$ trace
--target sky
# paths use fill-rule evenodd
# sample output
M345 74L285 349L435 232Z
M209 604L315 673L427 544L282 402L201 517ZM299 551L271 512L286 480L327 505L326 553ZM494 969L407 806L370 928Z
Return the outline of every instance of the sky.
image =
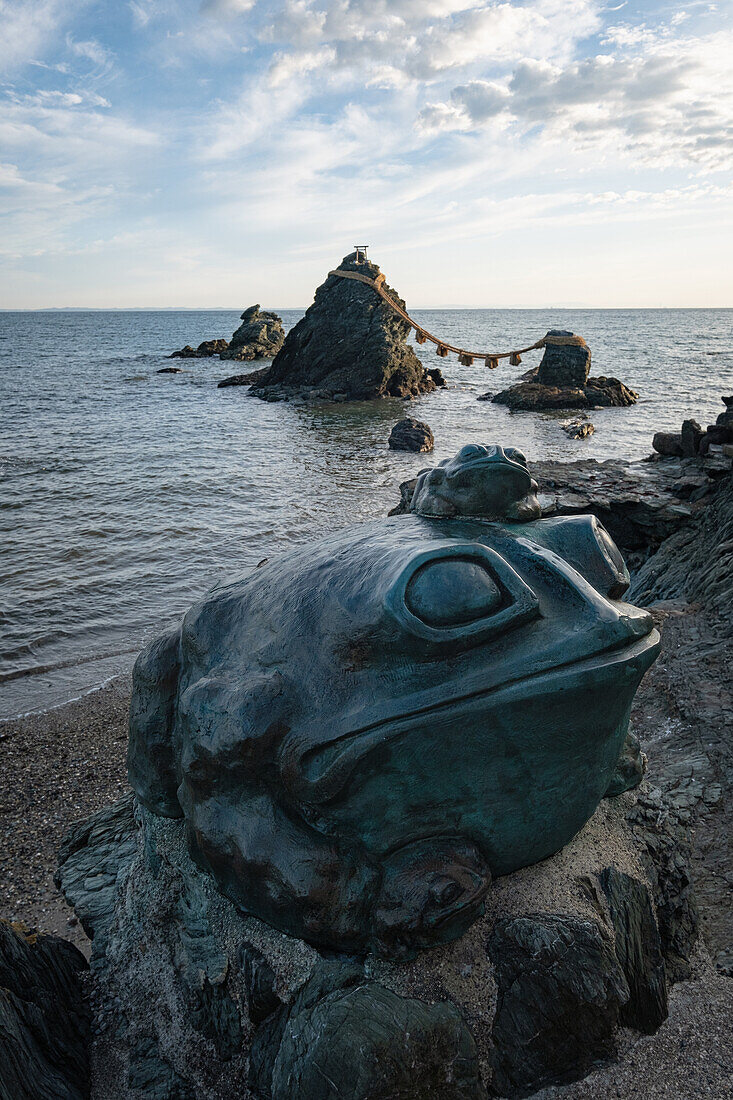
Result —
M733 307L733 4L572 0L128 0L0 0L0 307L241 308L255 301L271 307L305 307L325 275L357 242L370 244L370 254L411 307Z

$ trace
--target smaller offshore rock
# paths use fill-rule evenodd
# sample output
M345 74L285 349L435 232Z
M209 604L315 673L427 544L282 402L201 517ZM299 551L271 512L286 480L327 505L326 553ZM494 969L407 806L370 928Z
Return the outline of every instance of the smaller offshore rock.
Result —
M427 370L407 342L411 327L373 287L353 278L330 274L316 290L314 302L287 336L265 377L253 387L252 393L261 399L273 401L286 400L293 396L330 400L337 394L346 399L368 400L383 397L407 398L433 390L446 383L438 368ZM377 265L352 253L344 258L337 270L376 280L382 273ZM403 310L406 303L383 281L381 290Z
M545 350L539 366L523 376L522 380L493 396L492 401L520 411L604 407L625 407L637 402L638 395L617 378L604 376L590 377L591 352L582 338L567 330L550 330L545 337Z
M258 303L246 309L241 315L242 323L234 333L227 347L221 349L220 359L244 361L275 357L282 347L285 337L281 318L275 313L261 310Z
M211 357L222 354L228 347L228 343L224 338L220 338L201 342L196 349L189 345L171 354L168 358L200 358Z
M434 437L429 425L412 417L407 417L397 422L392 429L388 443L389 449L425 453L432 451L434 446Z
M562 422L560 426L571 439L584 439L589 437L593 434L595 429L593 423L587 420L575 419Z
M181 368L175 367L167 367L159 369L155 373L162 374L177 374L182 372Z
M82 1100L89 1096L90 1076L88 1049L90 1038L90 1013L82 995L80 977L89 965L74 945L63 939L30 931L20 924L0 921L0 1096L9 1100Z

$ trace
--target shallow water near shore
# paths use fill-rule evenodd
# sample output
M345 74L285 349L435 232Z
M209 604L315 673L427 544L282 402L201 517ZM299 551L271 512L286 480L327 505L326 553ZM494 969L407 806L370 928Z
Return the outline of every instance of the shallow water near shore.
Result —
M182 374L158 375L170 350L232 333L239 321L236 311L0 312L0 385L3 415L0 427L0 718L52 706L79 695L130 666L138 649L213 585L240 575L263 558L345 524L379 517L398 501L400 482L472 441L518 446L530 459L641 458L649 454L654 430L678 430L682 419L693 415L705 427L723 409L719 395L733 391L733 310L416 310L414 318L450 342L498 351L531 343L552 327L569 328L583 335L592 349L594 374L616 375L641 394L637 406L592 411L596 432L589 440L570 441L558 424L570 414L515 413L475 398L488 389L498 391L539 360L540 352L528 354L521 367L487 371L481 362L466 368L453 359L438 363L431 346L416 349L428 366L441 365L449 388L413 401L302 405L265 403L248 396L246 388L216 389L216 381L249 366L212 359L175 361ZM393 422L407 413L429 422L436 437L435 453L428 456L389 452L386 442ZM280 311L287 330L302 311Z

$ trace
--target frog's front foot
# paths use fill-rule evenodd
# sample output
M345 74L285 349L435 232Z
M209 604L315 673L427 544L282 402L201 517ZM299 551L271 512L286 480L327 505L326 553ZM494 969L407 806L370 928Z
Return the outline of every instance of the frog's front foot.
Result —
M462 838L441 837L422 840L399 849L386 858L380 892L376 900L373 915L374 950L380 955L395 958L410 958L421 949L451 940L462 934L484 910L485 897L491 882L490 870L479 849L469 840Z

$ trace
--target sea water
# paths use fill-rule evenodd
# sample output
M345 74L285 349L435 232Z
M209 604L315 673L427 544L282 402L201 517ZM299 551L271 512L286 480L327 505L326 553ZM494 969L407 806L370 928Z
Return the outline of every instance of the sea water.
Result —
M142 644L178 620L187 607L217 583L238 577L262 559L347 524L380 517L399 500L399 483L472 441L517 446L531 459L641 458L649 454L655 430L676 430L689 415L705 426L723 409L719 396L733 392L733 310L414 310L416 320L451 344L496 352L533 343L550 328L568 328L584 336L592 351L593 373L617 376L641 395L632 408L592 410L595 433L589 440L570 441L559 425L568 413L512 413L477 396L502 389L539 360L540 352L529 353L520 367L488 371L481 361L469 367L436 358L432 344L415 349L428 366L441 366L449 387L410 402L394 400L340 404L265 403L248 395L247 388L217 389L217 380L251 366L217 359L175 360L181 374L156 374L174 348L232 334L239 322L236 311L3 312L0 322L0 717L41 709L83 693L129 665ZM391 452L386 445L393 422L408 413L431 424L436 450L429 456ZM279 311L288 330L302 315L300 311Z

